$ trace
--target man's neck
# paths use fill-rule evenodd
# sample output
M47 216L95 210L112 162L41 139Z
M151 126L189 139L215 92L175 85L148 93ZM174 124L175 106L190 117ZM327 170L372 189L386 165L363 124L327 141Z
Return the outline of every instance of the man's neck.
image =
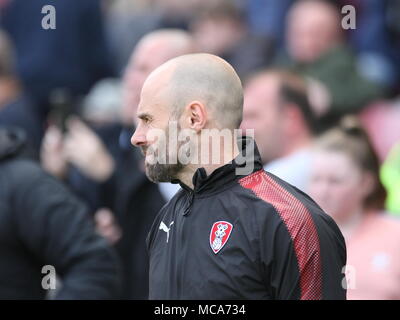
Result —
M212 163L192 164L187 165L180 173L177 178L184 184L192 189L194 189L193 181L193 177L198 168L204 168L208 176L217 169L230 162L236 158L239 154L239 150L236 141L233 145L233 148L230 149L220 153L222 155L220 158L220 162L216 164Z

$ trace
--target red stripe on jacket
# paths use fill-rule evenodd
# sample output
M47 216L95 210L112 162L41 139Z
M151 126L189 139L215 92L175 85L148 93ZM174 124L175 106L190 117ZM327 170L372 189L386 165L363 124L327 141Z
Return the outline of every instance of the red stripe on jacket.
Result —
M239 180L239 182L244 188L251 189L256 196L272 205L278 213L286 226L293 242L294 248L298 263L300 278L300 286L301 294L300 299L305 300L309 300L322 299L322 283L321 260L319 240L316 228L309 211L299 200L279 184L263 170L261 170Z

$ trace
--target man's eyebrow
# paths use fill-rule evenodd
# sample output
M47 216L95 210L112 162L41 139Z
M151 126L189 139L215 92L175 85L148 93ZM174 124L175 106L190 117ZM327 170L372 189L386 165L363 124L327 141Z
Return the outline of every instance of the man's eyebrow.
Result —
M143 119L147 118L150 119L153 117L148 113L139 113L137 116L138 118L143 120Z

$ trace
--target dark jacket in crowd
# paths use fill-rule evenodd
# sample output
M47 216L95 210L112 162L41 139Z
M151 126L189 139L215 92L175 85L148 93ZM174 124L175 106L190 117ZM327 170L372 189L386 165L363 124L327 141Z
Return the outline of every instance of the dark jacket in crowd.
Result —
M26 135L26 147L35 159L39 159L39 155L42 139L44 134L43 121L40 116L35 110L35 105L29 97L25 95L21 95L11 102L5 105L0 107L0 125L13 126L18 127L25 131Z
M43 277L49 274L46 270L42 273L42 267L49 265L54 267L61 284L56 281L56 299L110 299L118 296L119 287L118 266L116 255L104 239L97 234L85 206L72 195L69 191L53 178L47 174L35 163L22 157L23 143L23 136L19 130L0 127L0 293L0 299L42 299L47 297L42 285Z
M115 215L116 219L122 230L122 237L115 246L122 264L122 299L148 299L148 256L146 248L146 237L157 214L166 201L161 194L157 185L149 181L141 167L143 157L139 149L132 146L130 140L134 128L123 128L119 125L110 125L96 130L115 161L115 170L111 178L103 184L98 184L86 177L74 167L69 170L69 183L72 189L84 200L88 202L93 212L100 207L109 207Z

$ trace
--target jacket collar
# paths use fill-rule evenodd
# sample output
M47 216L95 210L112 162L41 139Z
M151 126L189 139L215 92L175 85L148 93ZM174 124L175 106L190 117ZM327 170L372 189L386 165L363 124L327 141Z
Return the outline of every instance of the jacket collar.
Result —
M241 178L263 168L260 154L254 140L251 137L243 136L238 138L238 144L240 153L239 156L234 159L229 163L222 166L213 171L208 177L204 167L197 169L193 176L192 180L194 187L194 191L180 181L175 179L172 183L179 183L184 190L198 194L208 194L218 192L227 187Z

